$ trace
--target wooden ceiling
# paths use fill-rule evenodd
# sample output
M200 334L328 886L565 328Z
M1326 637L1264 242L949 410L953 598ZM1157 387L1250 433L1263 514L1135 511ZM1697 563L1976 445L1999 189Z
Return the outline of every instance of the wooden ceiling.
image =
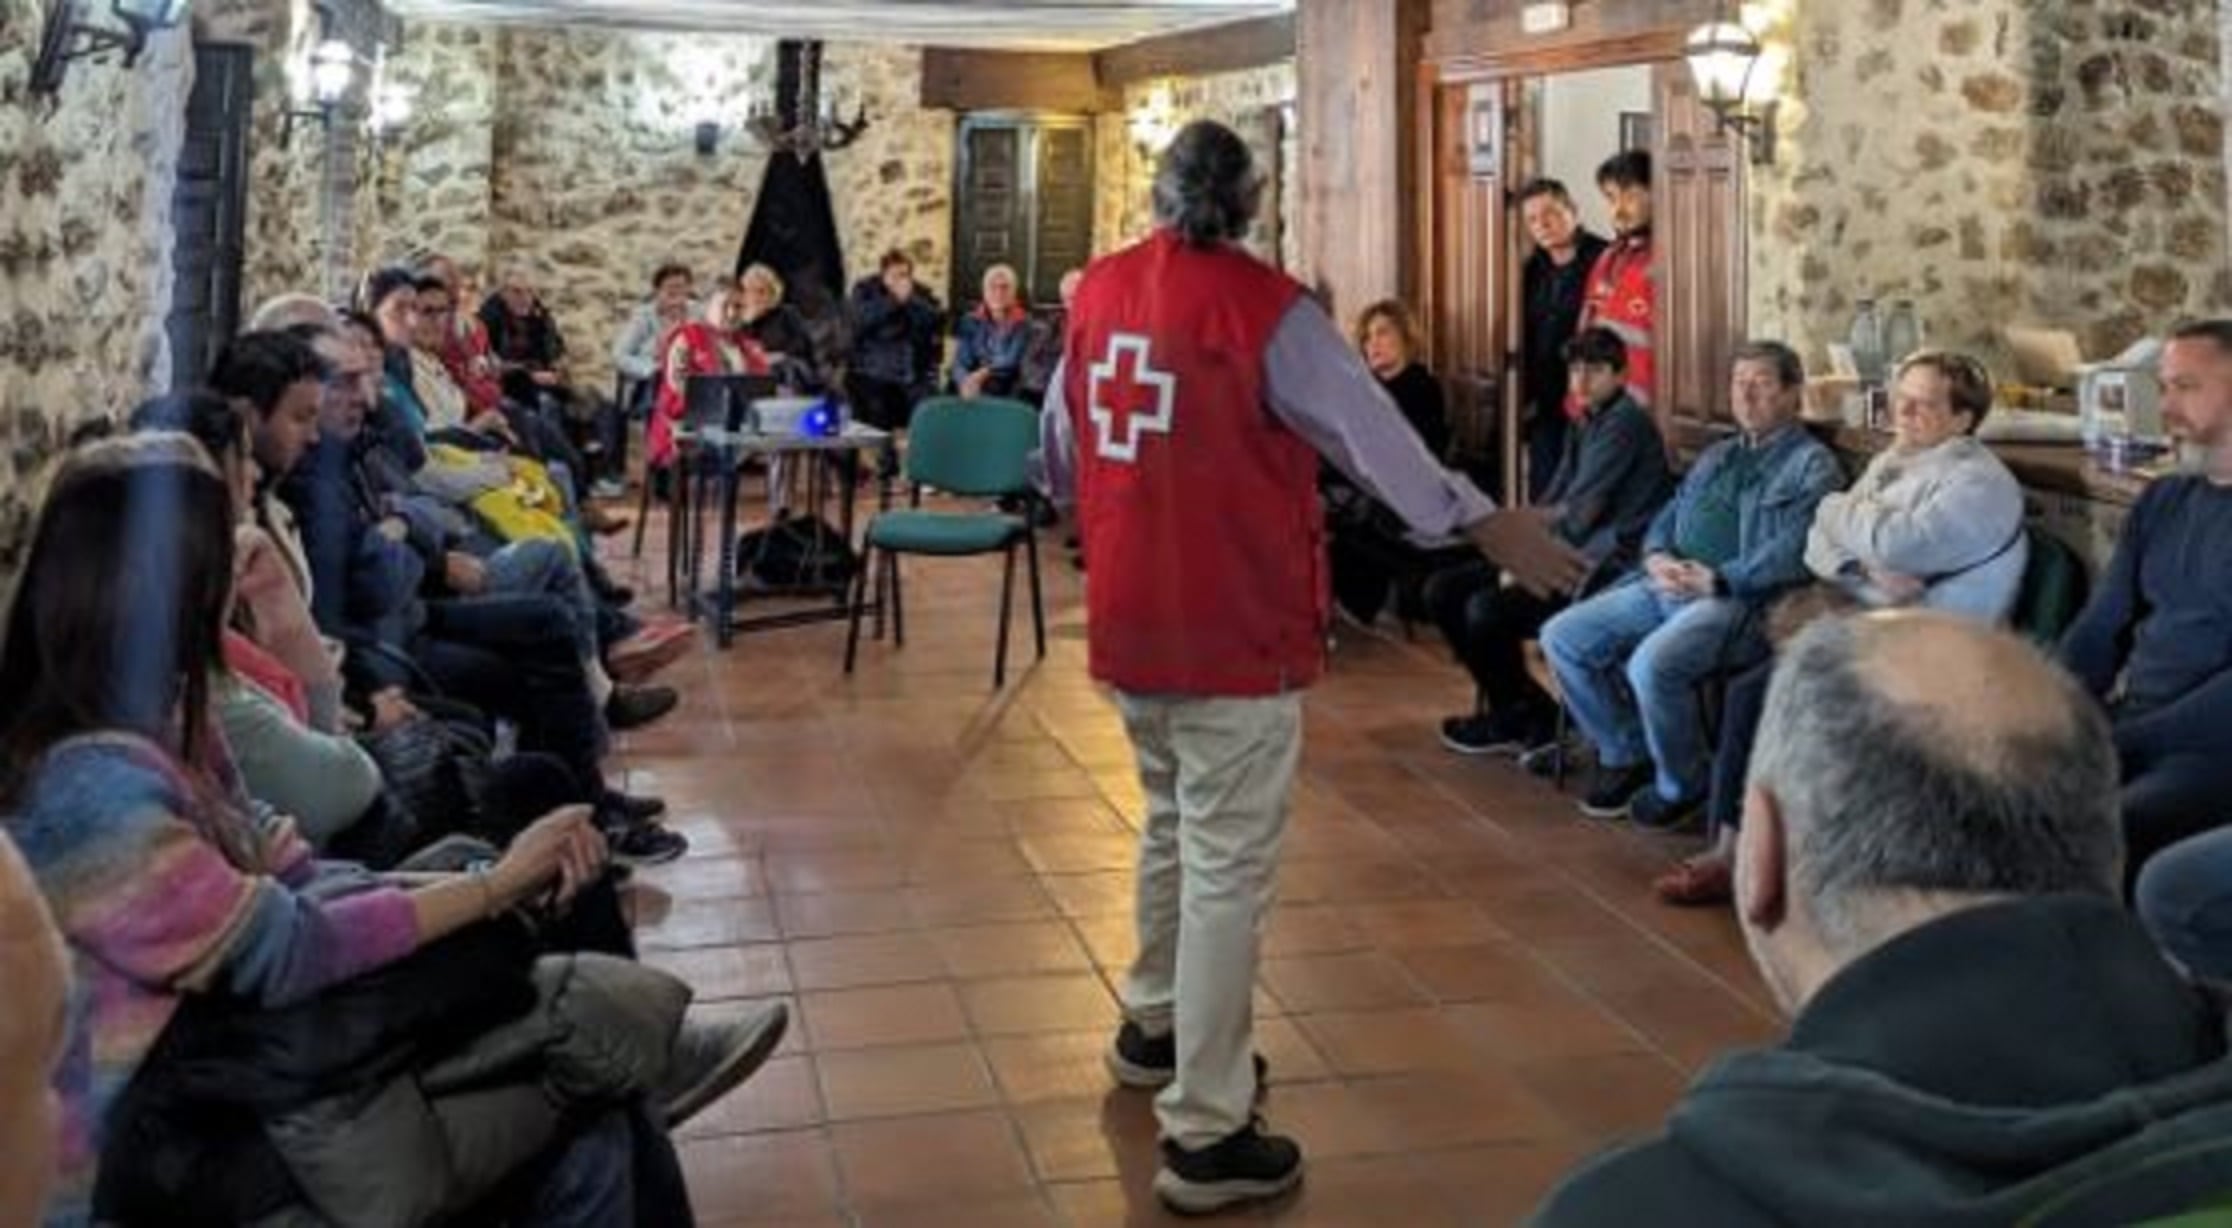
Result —
M403 18L676 31L715 31L782 37L909 43L941 47L1079 52L1100 50L1147 38L1293 10L1293 0L389 0L389 6Z

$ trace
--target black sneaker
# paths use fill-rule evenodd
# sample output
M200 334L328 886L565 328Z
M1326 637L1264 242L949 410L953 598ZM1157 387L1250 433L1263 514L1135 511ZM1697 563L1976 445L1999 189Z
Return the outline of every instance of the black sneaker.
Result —
M1460 754L1480 756L1501 755L1521 755L1547 740L1540 728L1540 723L1523 715L1497 712L1489 714L1447 718L1441 724L1441 741L1445 747Z
M1701 813L1705 800L1701 797L1690 797L1674 800L1665 799L1655 786L1644 790L1635 796L1628 811L1631 821L1642 827L1664 830L1678 830L1691 826Z
M1596 772L1595 783L1580 804L1581 813L1594 818L1618 818L1629 814L1631 805L1639 795L1652 789L1656 775L1655 770L1648 762L1631 767L1615 768L1600 765Z
M1190 1151L1166 1139L1161 1145L1163 1161L1152 1186L1164 1204L1180 1214L1206 1215L1243 1203L1275 1198L1299 1186L1303 1173L1302 1151L1293 1140L1267 1133L1259 1120L1208 1147Z
M685 1019L671 1046L667 1075L651 1095L671 1131L756 1073L778 1046L787 1028L788 1012L784 1003L773 1003L751 1011L732 1021L713 1023Z
M1150 1037L1134 1022L1125 1020L1103 1059L1113 1078L1122 1086L1137 1089L1155 1089L1166 1085L1176 1077L1176 1057L1174 1033ZM1252 1056L1260 1101L1268 1080L1268 1065L1266 1059L1259 1053Z
M650 724L673 710L679 702L678 692L667 686L620 686L615 688L606 705L605 713L609 726L616 731L632 730Z
M612 859L621 865L639 867L664 864L680 858L689 848L689 841L679 833L645 823L608 828L605 833L608 848Z
M627 824L644 823L664 815L668 808L663 799L647 796L632 796L608 788L598 802L598 812L610 815Z

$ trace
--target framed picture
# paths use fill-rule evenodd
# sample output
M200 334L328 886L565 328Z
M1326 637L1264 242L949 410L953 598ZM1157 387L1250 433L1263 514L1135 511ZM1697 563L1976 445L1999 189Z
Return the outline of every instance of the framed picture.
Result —
M1653 141L1653 115L1649 112L1620 112L1618 138L1620 151L1642 150L1650 151Z
M1501 86L1497 83L1474 84L1468 91L1466 107L1466 142L1470 174L1476 178L1499 178L1503 173L1503 139L1504 117Z

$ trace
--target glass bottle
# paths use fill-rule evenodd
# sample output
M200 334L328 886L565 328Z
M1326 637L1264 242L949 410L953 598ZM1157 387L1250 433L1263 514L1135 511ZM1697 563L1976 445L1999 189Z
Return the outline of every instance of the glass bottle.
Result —
M1856 314L1851 325L1848 339L1857 373L1863 387L1879 383L1883 380L1884 348L1883 326L1873 298L1858 299Z

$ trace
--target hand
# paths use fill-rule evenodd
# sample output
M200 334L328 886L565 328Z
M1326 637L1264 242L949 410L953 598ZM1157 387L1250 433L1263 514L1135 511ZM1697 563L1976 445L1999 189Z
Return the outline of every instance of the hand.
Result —
M467 424L468 428L477 433L501 438L510 443L516 445L517 439L508 419L499 411L489 410L484 411L470 419Z
M990 368L984 368L967 374L958 385L962 396L970 398L981 396L991 374Z
M452 551L445 554L445 581L453 592L468 596L480 594L486 590L487 576L485 565L478 559L460 552Z
M1663 553L1652 553L1643 560L1643 568L1653 588L1664 595L1675 595L1683 591L1684 564L1670 555Z
M530 379L538 386L547 388L556 386L561 383L561 378L558 372L551 370L537 370L530 372Z
M1714 596L1718 589L1718 576L1714 569L1690 560L1679 565L1681 590L1688 595L1700 599Z
M1546 513L1539 509L1508 509L1496 512L1466 529L1467 536L1482 553L1537 596L1560 596L1572 593L1587 575L1591 566L1586 558L1551 532Z
M1863 570L1870 584L1894 605L1910 605L1920 600L1927 589L1927 583L1919 578L1870 565L1863 565Z
M389 687L373 694L370 698L372 713L370 728L373 733L383 733L401 726L424 715L410 701L404 691L398 687Z
M556 885L562 898L568 898L603 865L604 848L602 838L591 823L592 806L574 805L555 810L535 821L515 836L501 859L489 873L487 882L499 908L513 907Z
M399 516L390 515L382 518L376 527L376 531L390 542L399 543L406 541L409 535L408 522Z

